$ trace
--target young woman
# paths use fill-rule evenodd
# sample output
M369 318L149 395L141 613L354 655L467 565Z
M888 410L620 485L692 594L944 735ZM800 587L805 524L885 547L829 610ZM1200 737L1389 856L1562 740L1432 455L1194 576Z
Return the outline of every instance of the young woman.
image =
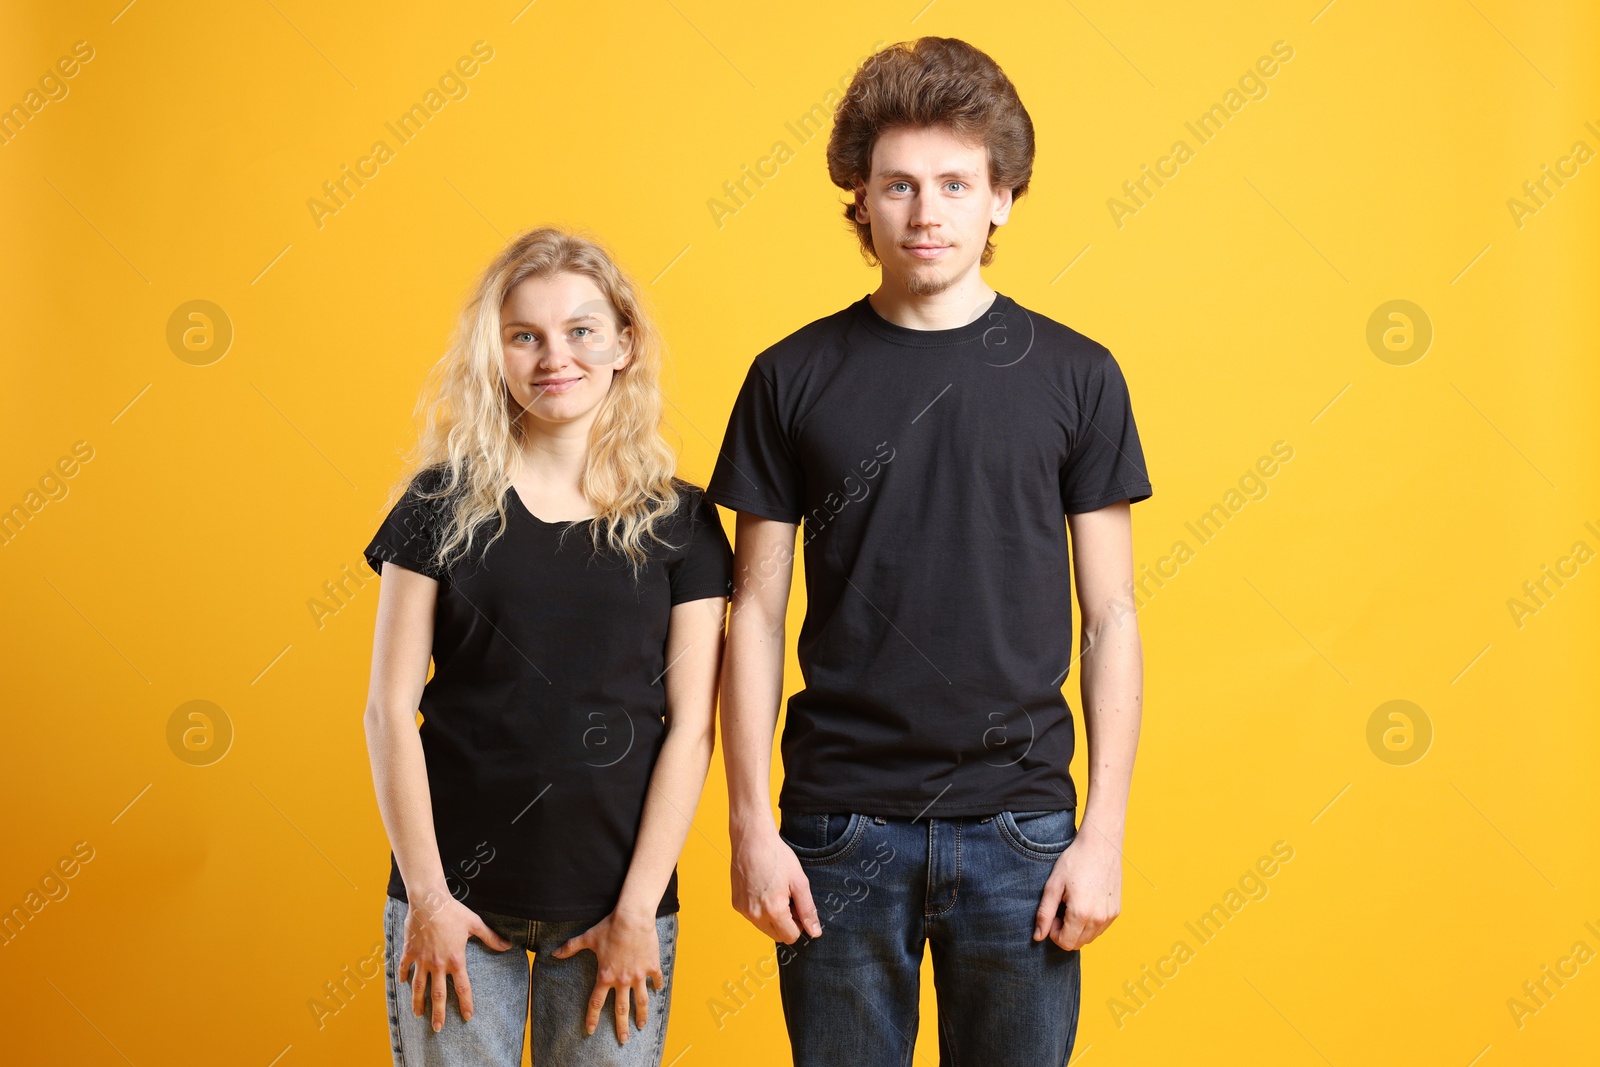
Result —
M543 1066L660 1063L677 935L676 864L713 751L715 695L733 554L715 511L699 489L674 477L674 455L661 436L660 341L634 287L600 245L548 227L518 236L484 272L419 405L423 431L395 504L365 552L382 579L365 722L378 802L393 852L385 915L389 1018L396 1065L520 1064L530 1008L532 1057Z

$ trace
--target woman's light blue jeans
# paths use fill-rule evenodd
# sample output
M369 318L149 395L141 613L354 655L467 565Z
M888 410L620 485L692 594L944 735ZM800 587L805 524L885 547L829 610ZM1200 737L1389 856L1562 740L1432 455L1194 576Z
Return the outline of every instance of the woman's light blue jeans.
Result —
M587 922L543 922L478 911L483 921L513 944L502 953L489 948L474 936L467 940L466 963L474 1007L473 1019L463 1022L453 980L447 982L446 1022L437 1034L431 1028L431 990L425 991L424 1016L413 1015L411 985L397 976L396 969L404 944L407 902L385 897L386 981L391 1044L396 1067L457 1067L461 1065L519 1067L531 1017L532 1061L542 1067L657 1067L661 1062L671 997L678 926L677 913L657 918L664 986L661 990L649 989L647 1026L641 1031L629 1010L630 1037L625 1046L617 1040L613 1018L615 992L609 993L594 1034L585 1033L585 1017L598 972L597 956L588 949L566 959L556 959L551 951L594 924Z

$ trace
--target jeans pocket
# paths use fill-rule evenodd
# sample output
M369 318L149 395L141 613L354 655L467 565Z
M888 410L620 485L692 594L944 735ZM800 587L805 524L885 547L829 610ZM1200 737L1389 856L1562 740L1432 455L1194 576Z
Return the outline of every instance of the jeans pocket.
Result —
M996 819L1001 835L1013 849L1025 856L1035 859L1054 860L1064 853L1076 835L1075 808L1048 811L1005 811Z
M816 863L832 861L842 857L851 850L865 829L865 819L860 813L838 814L815 814L782 812L780 816L779 836L803 863Z

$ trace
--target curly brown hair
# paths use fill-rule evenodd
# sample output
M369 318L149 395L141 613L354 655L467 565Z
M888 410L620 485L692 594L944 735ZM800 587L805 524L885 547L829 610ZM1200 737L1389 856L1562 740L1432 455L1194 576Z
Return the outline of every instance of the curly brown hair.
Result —
M896 126L945 126L965 143L985 145L992 188L1010 187L1014 200L1027 193L1035 151L1033 126L1012 82L990 56L960 39L927 36L889 46L865 60L836 109L826 155L830 180L853 195L844 207L844 217L855 230L868 266L877 266L870 225L855 218L860 195L856 189L870 177L872 149L879 135ZM979 264L988 266L996 252L991 238L996 227L992 222Z

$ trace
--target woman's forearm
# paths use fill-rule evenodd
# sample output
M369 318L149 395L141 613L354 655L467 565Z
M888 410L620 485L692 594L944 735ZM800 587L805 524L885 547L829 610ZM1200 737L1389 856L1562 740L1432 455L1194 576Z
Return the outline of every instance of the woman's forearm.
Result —
M714 750L714 726L708 715L705 726L669 726L652 773L633 855L615 911L653 919L689 833Z
M414 715L381 708L369 708L364 720L376 794L382 819L412 906L423 906L449 895L434 829L426 764Z

